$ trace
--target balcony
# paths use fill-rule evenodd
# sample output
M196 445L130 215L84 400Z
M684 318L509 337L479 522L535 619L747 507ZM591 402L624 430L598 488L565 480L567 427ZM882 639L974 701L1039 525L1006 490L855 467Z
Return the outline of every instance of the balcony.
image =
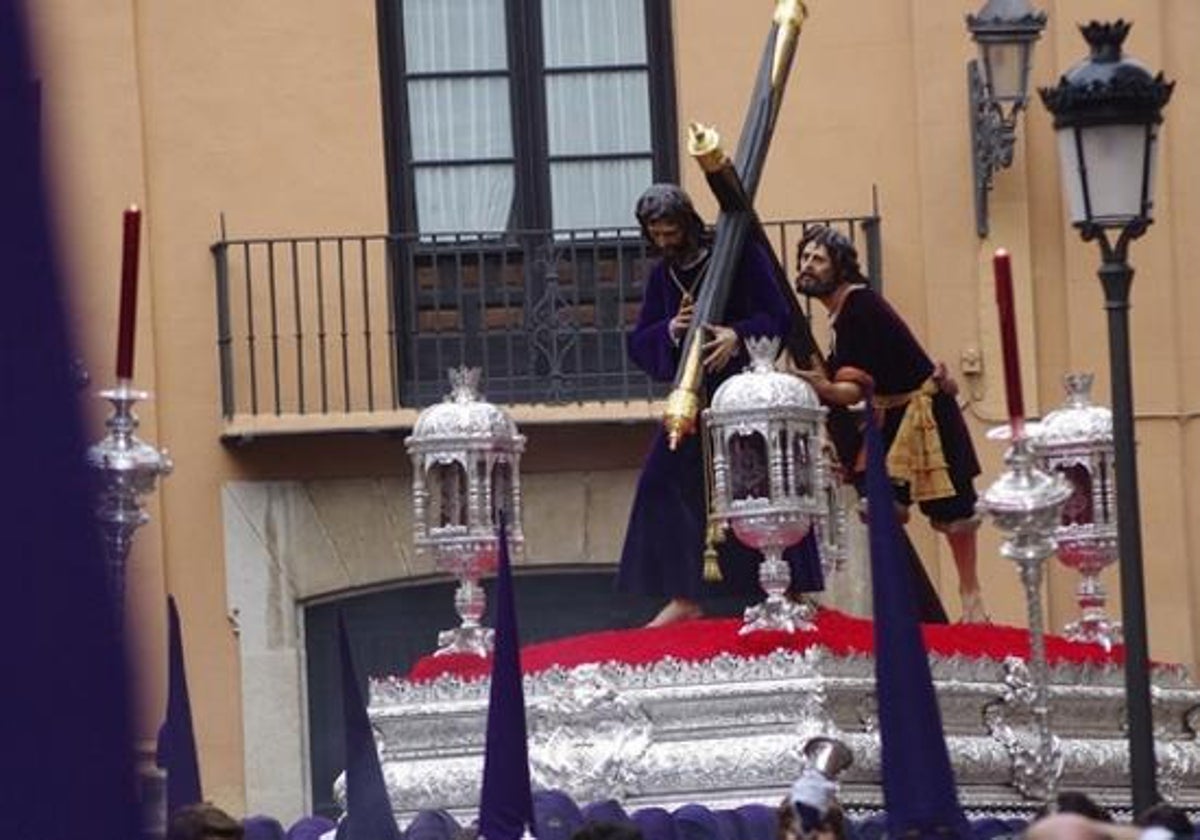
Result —
M635 322L653 256L636 228L579 231L531 230L502 233L425 236L417 234L312 236L289 238L223 239L214 243L223 437L244 439L260 435L402 428L412 425L421 408L440 399L448 390L446 369L460 364L483 367L486 398L510 406L518 422L651 418L659 414L655 402L668 391L630 364L625 352L625 335ZM808 226L831 224L853 238L872 283L880 279L880 217L872 216L775 221L763 225L783 265L793 265L795 244Z

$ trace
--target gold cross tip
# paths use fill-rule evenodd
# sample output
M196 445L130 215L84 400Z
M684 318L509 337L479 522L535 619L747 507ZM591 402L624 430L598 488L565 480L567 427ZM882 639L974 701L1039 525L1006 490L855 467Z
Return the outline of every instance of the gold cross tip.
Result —
M688 134L688 153L695 158L705 172L713 172L719 169L725 164L726 156L720 145L720 136L714 127L693 121L689 123Z
M777 0L773 20L779 26L791 25L798 29L802 26L804 20L808 14L806 6L802 0Z

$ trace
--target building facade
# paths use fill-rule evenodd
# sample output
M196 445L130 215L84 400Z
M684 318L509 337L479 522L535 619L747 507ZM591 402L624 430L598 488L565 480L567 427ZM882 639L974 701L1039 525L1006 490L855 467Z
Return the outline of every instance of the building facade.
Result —
M482 364L492 400L505 403L529 439L524 465L526 573L566 582L541 600L547 611L573 591L567 575L609 572L619 554L633 483L655 425L657 393L624 360L620 335L635 309L645 254L632 226L632 200L652 179L681 179L710 220L716 208L683 146L682 129L691 119L713 124L734 145L774 4L689 0L508 0L215 4L41 0L27 4L36 42L46 144L80 356L96 388L112 381L122 208L135 203L145 209L135 382L155 394L141 412L143 437L169 449L177 467L152 499L130 561L127 618L139 681L139 746L149 751L165 704L165 594L179 600L206 796L231 810L295 818L318 804L313 781L312 626L328 624L327 606L397 590L404 623L431 649L440 616L421 611L419 592L449 598L443 578L412 555L408 466L402 441L422 406L443 393L445 366ZM978 5L964 0L813 0L756 205L790 266L799 219L836 219L860 237L883 289L933 355L956 371L988 483L999 472L1001 447L984 436L1006 413L989 257L1001 245L1013 252L1026 409L1033 416L1059 406L1064 372L1095 371L1097 400L1108 403L1108 360L1097 253L1066 223L1052 120L1035 100L1021 118L1013 166L996 173L987 238L975 230L966 65L975 53L963 20ZM1200 428L1194 371L1200 360L1200 290L1187 267L1200 261L1200 166L1186 150L1200 125L1200 7L1190 0L1043 0L1049 21L1033 56L1032 83L1047 86L1087 52L1075 24L1123 17L1135 22L1127 50L1178 83L1161 136L1155 224L1134 246L1133 368L1152 657L1195 665L1200 641ZM998 534L985 528L980 565L992 618L1021 625L1025 608L1014 569L997 555ZM953 561L923 523L913 522L914 540L955 613ZM1074 615L1074 573L1055 567L1049 578L1048 620L1059 627ZM97 398L87 406L98 439L105 411ZM1118 613L1115 569L1104 575Z

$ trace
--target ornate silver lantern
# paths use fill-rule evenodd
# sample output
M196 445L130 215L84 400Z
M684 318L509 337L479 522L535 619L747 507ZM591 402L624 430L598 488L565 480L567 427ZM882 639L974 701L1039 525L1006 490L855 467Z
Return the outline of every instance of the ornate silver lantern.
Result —
M449 370L452 389L443 402L427 407L419 416L412 433L404 442L413 462L414 543L418 555L431 555L437 568L453 574L459 582L454 604L462 622L459 627L439 633L437 655L465 652L487 657L492 645L492 630L481 625L486 599L479 581L483 574L495 571L498 548L496 528L502 511L508 523L508 536L514 561L519 561L523 546L519 461L526 441L505 411L481 399L478 390L480 369L463 367Z
M1081 613L1080 618L1064 627L1064 635L1074 641L1099 643L1106 651L1121 640L1120 624L1110 620L1105 609L1107 594L1099 578L1100 572L1118 559L1115 480L1115 459L1112 412L1091 402L1092 375L1087 373L1067 374L1063 383L1068 396L1063 407L1051 412L1030 430L1035 453L1043 469L1061 474L1071 486L1071 493L1063 507L1055 534L1060 562L1082 575L1076 594Z
M763 602L746 610L741 634L762 630L811 630L812 608L786 598L791 572L782 558L783 550L803 539L816 521L827 515L828 474L824 453L823 419L825 412L812 388L802 379L773 369L780 342L776 339L746 339L746 346L752 360L749 369L726 380L715 392L710 407L704 413L712 460L713 484L711 517L722 527L730 527L743 543L764 553L759 569L759 582L768 597Z

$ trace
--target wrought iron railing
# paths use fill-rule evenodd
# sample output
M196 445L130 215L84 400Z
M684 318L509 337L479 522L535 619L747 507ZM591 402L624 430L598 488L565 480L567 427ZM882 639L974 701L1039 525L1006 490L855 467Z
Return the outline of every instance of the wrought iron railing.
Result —
M222 407L225 418L294 415L337 415L424 406L441 398L446 390L446 368L464 363L483 367L487 398L504 404L650 400L666 392L628 362L624 337L636 319L651 255L636 228L585 231L530 230L498 234L323 236L221 240L214 244ZM794 265L794 247L807 225L832 224L854 238L872 282L881 278L879 216L777 221L764 225L785 266Z

